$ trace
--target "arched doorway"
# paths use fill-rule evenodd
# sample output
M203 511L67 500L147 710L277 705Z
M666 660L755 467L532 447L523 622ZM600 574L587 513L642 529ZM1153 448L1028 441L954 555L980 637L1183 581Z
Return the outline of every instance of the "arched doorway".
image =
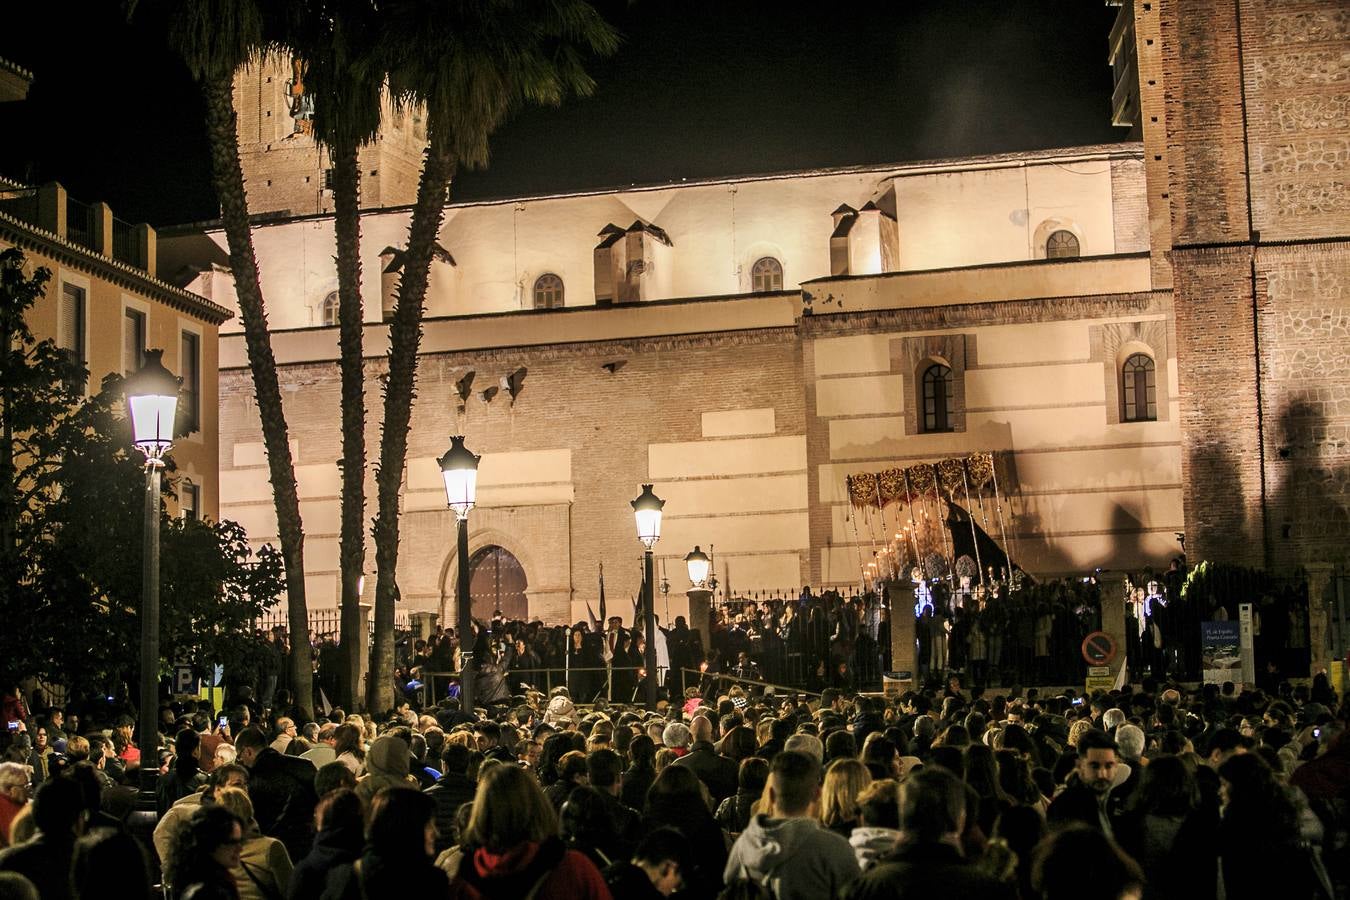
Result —
M508 619L524 619L528 618L527 581L522 565L514 555L500 546L489 545L475 552L469 562L471 610L474 617L483 621L489 621L497 609Z

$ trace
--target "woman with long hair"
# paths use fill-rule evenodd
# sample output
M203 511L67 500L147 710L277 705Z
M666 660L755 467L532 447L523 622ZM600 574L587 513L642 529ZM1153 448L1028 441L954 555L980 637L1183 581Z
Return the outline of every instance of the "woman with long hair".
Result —
M873 780L894 779L900 781L903 777L899 752L896 743L882 734L874 732L865 739L859 758L869 772Z
M228 787L217 789L214 794L215 803L233 813L244 824L243 839L238 864L230 869L242 900L268 900L283 895L290 884L293 866L287 850L280 840L262 835L254 818L254 809L247 792L244 788Z
M840 759L834 761L825 772L819 807L819 818L822 825L847 839L851 836L853 829L859 825L859 812L858 797L866 786L873 780L866 766L856 759Z
M514 900L529 896L575 900L608 900L610 894L598 869L585 854L566 847L561 838L558 817L530 772L517 764L505 763L493 767L480 780L458 853L444 854L440 863L451 876L456 895L491 900Z
M444 872L432 864L436 834L434 800L419 791L398 787L381 789L373 798L365 834L366 846L359 859L332 870L322 897L326 900L364 900L368 898L396 896L414 896L422 900L444 900L452 895Z
M998 816L1012 805L1000 782L998 767L993 750L983 744L973 743L964 748L964 780L975 792L979 799L979 826L986 835L991 835Z
M1150 875L1144 898L1168 898L1204 900L1216 896L1217 849L1213 839L1218 823L1202 803L1199 785L1190 767L1180 757L1163 755L1150 760L1128 802L1127 815L1116 830L1121 845Z
M244 825L238 817L223 807L212 804L200 807L189 819L185 828L179 833L170 868L165 874L166 881L171 887L171 896L176 900L239 900L240 895L231 870L239 864L244 837Z
M156 785L156 810L160 819L176 801L194 792L206 782L206 776L200 766L202 747L200 735L190 728L185 728L178 733L175 739L175 753L174 762L168 773L160 778Z
M690 842L692 869L685 873L685 885L690 897L713 897L721 890L728 851L726 836L711 814L706 789L691 768L679 765L670 765L662 769L649 790L643 811L642 828L644 835L664 826L675 828Z
M323 892L329 871L339 866L352 863L361 856L364 844L364 807L352 788L340 788L329 793L322 798L315 810L316 837L310 853L294 866L287 900L319 900Z
M345 723L338 726L334 734L335 742L334 746L335 760L342 763L356 775L360 775L365 760L364 735L361 727L352 723Z
M622 779L621 798L624 804L634 809L640 810L644 807L648 790L656 777L655 759L656 751L655 743L648 735L641 734L633 736L628 747L629 767L624 771Z
M716 745L716 749L719 755L727 757L739 763L755 755L756 743L753 734L750 729L742 725L738 725L729 730Z

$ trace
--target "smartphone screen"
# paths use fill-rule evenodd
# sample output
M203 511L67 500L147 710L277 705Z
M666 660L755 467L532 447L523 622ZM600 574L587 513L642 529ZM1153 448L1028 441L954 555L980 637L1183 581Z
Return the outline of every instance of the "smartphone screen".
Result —
M220 716L218 722L218 727L225 728L228 724L228 716Z

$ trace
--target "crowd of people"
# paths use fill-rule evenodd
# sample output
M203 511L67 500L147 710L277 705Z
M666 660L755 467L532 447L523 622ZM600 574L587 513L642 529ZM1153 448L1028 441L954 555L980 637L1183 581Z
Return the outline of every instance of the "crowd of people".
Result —
M7 692L0 802L0 897L89 898L97 896L189 898L568 898L888 898L893 897L1088 898L1333 898L1350 886L1350 750L1346 708L1321 674L1309 685L1280 684L1271 692L1208 685L1197 691L1153 680L1094 695L965 689L960 682L887 696L825 688L818 701L733 687L706 694L692 684L652 711L629 704L580 704L567 685L467 711L453 697L417 710L406 697L385 716L332 712L313 721L279 688L269 708L247 690L220 715L201 700L163 706L156 721L159 754L141 754L135 720L82 709L28 709L18 688Z

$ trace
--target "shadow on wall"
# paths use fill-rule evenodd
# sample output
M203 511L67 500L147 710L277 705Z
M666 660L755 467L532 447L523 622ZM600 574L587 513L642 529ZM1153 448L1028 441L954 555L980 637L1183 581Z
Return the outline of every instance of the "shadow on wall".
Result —
M1346 420L1327 422L1322 401L1301 395L1291 400L1279 414L1278 425L1268 452L1268 477L1273 491L1269 508L1268 527L1275 561L1283 566L1317 563L1345 564L1350 551L1350 427Z
M1242 504L1240 472L1236 452L1222 440L1213 440L1192 450L1187 460L1184 482L1189 493L1185 523L1187 555L1194 562L1206 560L1259 567L1264 564L1259 508L1254 518Z
M1144 566L1165 564L1165 560L1151 559L1146 557L1143 530L1145 526L1136 513L1119 503L1112 503L1109 528L1114 532L1112 539L1112 558L1099 564L1104 568L1133 570Z

